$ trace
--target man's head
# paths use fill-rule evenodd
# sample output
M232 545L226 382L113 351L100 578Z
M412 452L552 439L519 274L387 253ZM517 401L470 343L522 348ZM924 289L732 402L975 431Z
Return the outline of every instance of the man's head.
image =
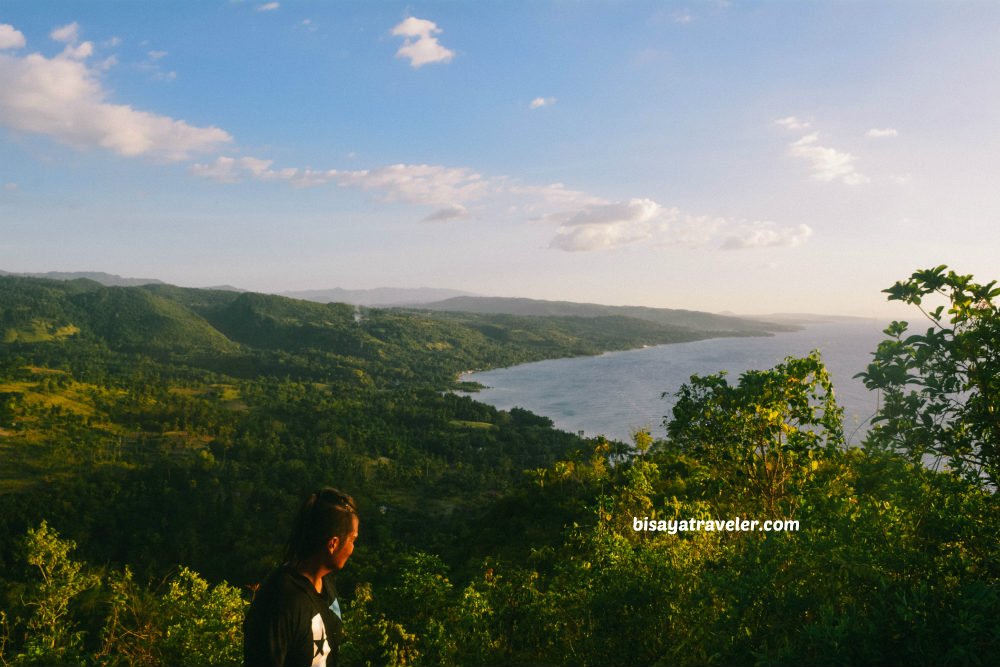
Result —
M296 517L287 549L287 557L290 562L302 562L322 555L330 570L338 570L342 568L353 551L354 541L358 534L358 514L356 505L350 496L332 488L325 488L311 494L306 500Z

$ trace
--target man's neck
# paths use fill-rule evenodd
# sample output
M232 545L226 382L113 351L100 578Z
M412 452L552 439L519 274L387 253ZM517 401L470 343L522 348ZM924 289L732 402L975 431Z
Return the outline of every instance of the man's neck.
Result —
M293 565L294 569L308 579L313 585L317 593L323 594L323 577L333 571L326 568L314 559L309 559Z

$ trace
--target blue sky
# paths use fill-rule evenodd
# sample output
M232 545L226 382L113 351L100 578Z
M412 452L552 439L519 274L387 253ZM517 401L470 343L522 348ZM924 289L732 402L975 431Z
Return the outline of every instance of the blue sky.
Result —
M9 271L94 270L197 286L227 283L259 291L390 286L450 287L484 294L742 312L806 311L870 315L894 314L879 291L912 271L943 263L986 280L1000 277L1000 188L1000 4L983 2L438 2L57 2L6 0L0 7L0 269Z

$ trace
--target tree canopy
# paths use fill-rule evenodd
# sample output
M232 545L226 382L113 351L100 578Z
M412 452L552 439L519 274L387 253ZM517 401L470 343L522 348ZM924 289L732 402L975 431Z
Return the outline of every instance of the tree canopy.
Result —
M867 370L860 374L868 388L881 392L883 404L866 444L904 452L915 461L942 462L974 481L988 483L995 489L1000 483L1000 307L994 301L1000 294L995 281L978 285L971 275L959 275L943 266L917 272L884 291L890 300L914 305L931 325L922 333L910 333L910 323L895 321L884 331L890 338L880 343ZM946 303L934 307L934 296Z

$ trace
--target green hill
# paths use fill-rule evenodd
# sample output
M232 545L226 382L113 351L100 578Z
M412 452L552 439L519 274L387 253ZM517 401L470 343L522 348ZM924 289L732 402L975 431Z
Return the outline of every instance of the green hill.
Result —
M74 307L84 330L115 349L138 351L149 349L188 351L236 352L239 348L200 316L178 303L136 288L108 287L71 296L67 299Z
M324 304L259 293L187 288L158 284L133 287L104 286L89 280L60 281L4 276L0 278L0 341L19 344L58 343L72 338L129 353L153 353L163 362L174 361L240 377L251 377L262 372L325 382L373 382L378 386L406 383L450 387L460 371L513 365L550 358L598 354L607 351L725 336L764 335L784 327L769 323L688 311L504 299L460 297L442 302L452 309L369 309L338 303ZM64 348L60 357L71 361L81 355Z
M549 317L553 316L593 318L598 317L626 317L676 327L705 332L722 333L762 333L796 330L794 325L720 315L699 311L631 306L612 306L597 304L515 298L461 296L440 301L423 304L414 307L434 311L452 311L472 313L521 315Z

